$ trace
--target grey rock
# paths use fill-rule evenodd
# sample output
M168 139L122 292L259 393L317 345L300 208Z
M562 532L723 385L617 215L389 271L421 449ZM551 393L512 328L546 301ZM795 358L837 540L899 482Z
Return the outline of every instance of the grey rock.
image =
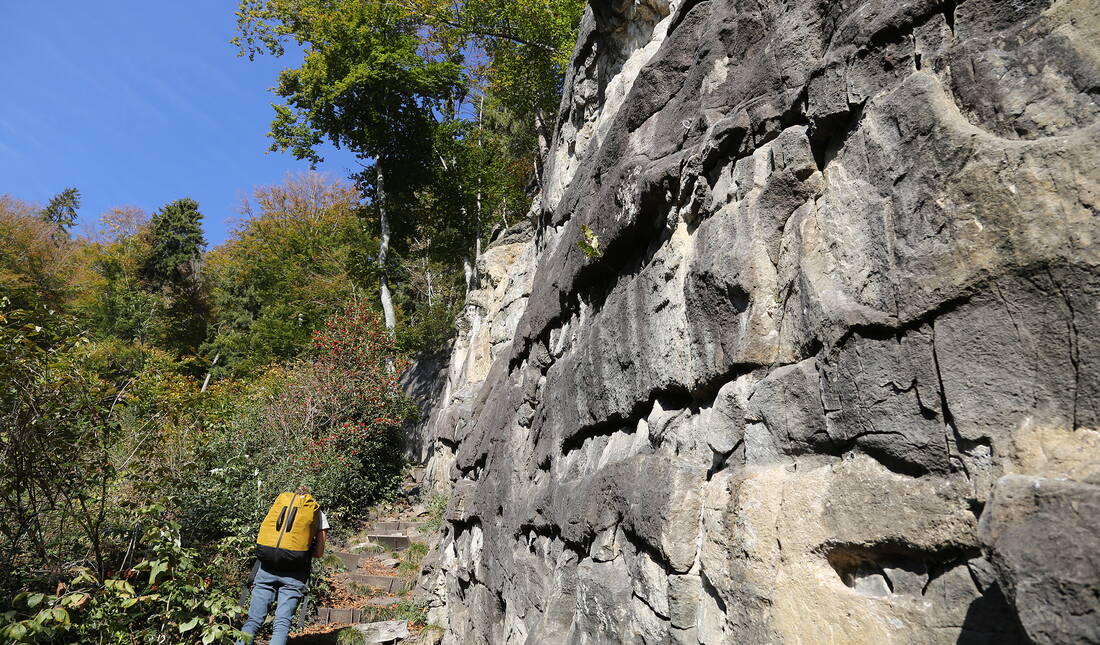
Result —
M435 356L423 354L414 357L412 363L401 376L400 382L403 389L418 407L420 414L416 422L412 423L405 434L405 454L415 463L422 463L427 460L431 442L428 436L431 429L430 416L431 409L442 394L445 385L448 366L445 359Z
M409 636L408 624L407 621L385 621L383 622L378 622L355 625L352 627L362 633L364 638L363 642L368 644L377 643L388 643Z
M996 572L998 581L1015 608L1028 638L1037 643L1100 643L1100 486L1078 482L1016 475L1008 475L998 480L991 500L981 520L980 536Z
M858 576L854 579L852 587L855 591L861 594L871 596L886 596L891 593L890 588L887 583L884 575L874 573Z
M426 488L451 495L443 529L417 586L449 643L959 643L1094 642L1094 526L1081 514L1100 478L1100 176L1100 10L1092 0L773 2L598 0L585 13L529 223L498 234L480 260L442 390L428 416ZM602 253L591 259L578 246L583 226L597 234ZM1015 489L1015 476L1044 478L1039 498Z

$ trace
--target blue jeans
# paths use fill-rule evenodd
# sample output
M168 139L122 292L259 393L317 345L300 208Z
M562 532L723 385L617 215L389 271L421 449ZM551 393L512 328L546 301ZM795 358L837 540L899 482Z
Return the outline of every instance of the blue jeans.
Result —
M254 637L265 619L272 601L277 600L272 638L269 645L285 645L290 629L291 621L296 609L306 590L306 582L304 577L278 575L265 571L262 566L257 571L252 591L248 618L241 630ZM243 645L243 641L238 641L237 645Z

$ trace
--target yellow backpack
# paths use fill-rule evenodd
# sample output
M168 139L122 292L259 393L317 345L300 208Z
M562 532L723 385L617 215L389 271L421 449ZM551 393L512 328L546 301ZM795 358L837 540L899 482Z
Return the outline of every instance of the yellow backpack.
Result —
M312 544L320 514L320 507L311 495L286 492L279 495L271 507L261 525L257 540L256 553L257 559L273 568L295 568L309 565Z

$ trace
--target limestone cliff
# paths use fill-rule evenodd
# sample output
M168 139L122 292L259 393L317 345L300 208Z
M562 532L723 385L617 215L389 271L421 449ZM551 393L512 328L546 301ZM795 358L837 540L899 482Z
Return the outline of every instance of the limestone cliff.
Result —
M452 643L1100 643L1100 116L1100 3L1089 0L593 0L583 22L532 226L506 232L482 258L481 283L471 297L443 395L431 416L431 482L451 495L441 544L419 584ZM599 242L599 257L586 256L578 242L589 228Z

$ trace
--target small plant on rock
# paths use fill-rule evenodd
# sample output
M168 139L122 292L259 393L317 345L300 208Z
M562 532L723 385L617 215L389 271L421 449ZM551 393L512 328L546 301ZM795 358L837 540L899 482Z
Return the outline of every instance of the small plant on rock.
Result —
M602 253L600 246L600 241L594 230L588 226L583 224L580 226L581 232L581 236L577 243L578 246L581 250L588 258L593 259L598 258Z
M437 531L441 528L443 520L449 500L448 496L440 493L437 493L432 495L427 504L428 510L428 516L425 522L418 530L423 533L429 533Z

